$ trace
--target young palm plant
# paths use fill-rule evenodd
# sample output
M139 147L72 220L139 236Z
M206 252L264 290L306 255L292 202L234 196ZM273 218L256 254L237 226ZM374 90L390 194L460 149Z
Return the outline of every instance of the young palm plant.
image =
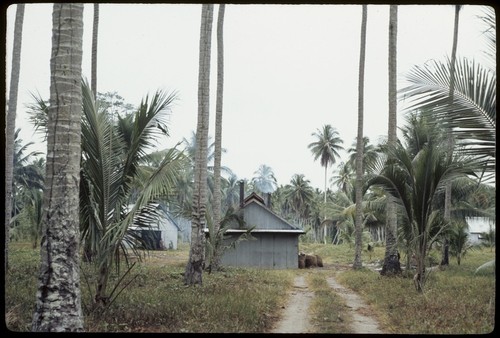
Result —
M95 102L93 94L87 82L82 80L83 107L82 122L82 148L80 202L80 218L82 242L90 253L98 271L94 300L95 304L104 305L113 300L108 292L108 284L113 265L120 267L120 250L127 258L127 252L124 245L124 239L130 234L129 227L133 225L139 213L153 209L147 207L172 192L176 184L177 176L183 165L183 155L175 148L166 151L157 167L145 169L143 165L148 158L148 150L151 150L159 137L168 136L167 120L171 103L175 100L175 95L157 91L152 97L146 96L133 114L123 117L118 116L114 117L105 109L100 109L99 104ZM37 120L42 122L39 126L43 126L43 113L38 115ZM46 107L39 98L41 112ZM133 189L138 181L141 185L140 189ZM132 196L135 202L131 208ZM117 289L115 285L112 293Z
M436 199L447 181L468 175L474 175L474 170L478 169L477 161L471 159L448 154L445 147L441 144L436 144L431 137L421 148L419 152L414 156L399 142L395 145L387 148L391 160L385 163L379 174L370 179L369 186L376 185L383 187L390 194L395 197L396 201L409 228L417 262L417 269L414 279L417 292L423 292L427 276L425 272L425 260L432 244L437 240L447 225L444 221L442 208L436 208Z
M450 243L450 250L451 254L457 258L457 264L460 265L461 259L471 247L471 245L468 240L468 224L463 220L459 221L453 221L449 232L450 236L449 235Z

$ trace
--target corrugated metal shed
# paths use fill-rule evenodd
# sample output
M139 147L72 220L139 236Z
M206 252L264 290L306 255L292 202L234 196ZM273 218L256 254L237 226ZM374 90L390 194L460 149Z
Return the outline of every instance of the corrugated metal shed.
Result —
M249 228L254 227L251 234L254 239L241 241L236 243L235 248L231 248L225 251L222 257L222 264L228 266L251 267L277 269L298 268L298 247L299 235L306 233L301 229L296 227L277 215L268 208L261 197L252 192L243 202L239 209L243 212L245 224L244 228L234 228L227 230L226 235L231 237L226 241L226 245L233 242L243 233L246 232Z

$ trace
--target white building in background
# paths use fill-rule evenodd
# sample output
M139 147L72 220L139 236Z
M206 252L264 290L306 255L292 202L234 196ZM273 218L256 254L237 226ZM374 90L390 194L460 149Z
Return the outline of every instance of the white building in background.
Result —
M180 228L175 219L165 207L160 204L156 205L158 216L156 219L146 219L140 215L137 216L135 224L127 229L133 232L144 241L145 249L152 250L176 250L178 242ZM128 248L131 244L127 243Z
M482 239L481 234L483 233L487 233L491 230L495 231L495 221L485 217L466 217L466 221L469 227L469 241L473 244L477 244L481 243Z

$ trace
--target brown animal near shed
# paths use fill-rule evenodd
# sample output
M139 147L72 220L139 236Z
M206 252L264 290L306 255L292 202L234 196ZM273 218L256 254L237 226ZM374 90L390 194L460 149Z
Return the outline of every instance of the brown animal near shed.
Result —
M306 255L303 253L299 253L298 258L298 265L299 269L304 269L305 267L305 259Z
M319 267L323 267L323 263L322 258L318 255L316 255L317 261L317 266Z
M300 252L298 258L298 263L299 269L308 268L319 267L323 267L323 262L321 257L317 255L310 255Z

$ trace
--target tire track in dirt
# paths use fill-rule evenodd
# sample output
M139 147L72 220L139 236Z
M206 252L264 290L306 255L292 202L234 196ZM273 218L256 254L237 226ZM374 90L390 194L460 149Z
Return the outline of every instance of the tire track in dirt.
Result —
M312 328L308 314L308 309L311 301L314 296L314 293L308 290L304 276L296 276L294 282L294 286L287 303L285 306L284 314L282 319L278 324L270 333L306 333L310 332Z
M314 333L314 328L312 324L308 309L315 294L308 289L304 276L296 276L294 280L294 286L289 295L287 303L284 307L284 312L282 318L270 333ZM346 304L346 308L349 309L349 314L352 318L351 332L345 333L368 334L383 334L384 332L380 330L378 322L373 318L362 314L369 312L369 308L359 296L350 290L345 288L337 282L333 276L327 276L326 280L328 284L337 294L343 298Z
M371 317L366 316L361 313L367 310L368 306L364 302L358 295L351 291L345 288L336 281L334 277L327 277L327 283L345 300L346 304L351 310L351 314L353 319L352 326L353 333L372 334L382 334L383 332L379 329L379 325L376 320Z

